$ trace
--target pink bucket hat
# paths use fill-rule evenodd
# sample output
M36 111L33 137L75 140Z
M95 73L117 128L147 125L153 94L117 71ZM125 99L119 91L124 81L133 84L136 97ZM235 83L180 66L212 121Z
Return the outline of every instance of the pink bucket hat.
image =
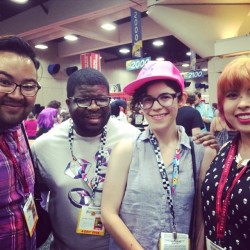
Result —
M176 82L180 87L181 88L181 92L183 92L184 88L184 80L178 69L169 61L149 61L141 70L138 75L137 79L128 84L123 90L126 94L131 95L133 95L135 91L146 83L151 81L154 80L172 80Z

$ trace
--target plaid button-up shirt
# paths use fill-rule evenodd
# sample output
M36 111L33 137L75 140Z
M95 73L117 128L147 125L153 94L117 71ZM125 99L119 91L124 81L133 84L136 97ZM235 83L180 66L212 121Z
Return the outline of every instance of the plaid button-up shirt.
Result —
M22 210L25 200L25 195L23 187L19 177L13 165L13 163L6 155L1 146L0 149L0 249L17 250L30 250L35 249L35 233L32 238L29 235L24 217L23 210ZM16 159L22 174L26 180L30 192L34 193L34 172L28 149L20 127L19 126L12 129L0 132L0 139L5 141L12 154ZM19 143L19 150L16 142L17 140ZM16 132L16 141L14 135Z

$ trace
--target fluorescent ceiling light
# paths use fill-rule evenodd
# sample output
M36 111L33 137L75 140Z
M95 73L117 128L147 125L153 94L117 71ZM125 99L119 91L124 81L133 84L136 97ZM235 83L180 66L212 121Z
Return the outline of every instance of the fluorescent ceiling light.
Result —
M189 56L191 55L191 52L187 52L186 55Z
M206 68L202 68L202 71L206 71L205 72L209 70Z
M48 46L43 44L37 44L39 45L35 45L35 48L39 49L44 50L48 48Z
M182 67L189 67L189 64L188 63L184 63L183 65L182 63Z
M153 45L157 47L159 47L165 44L164 43L164 42L160 40L155 40L154 42L153 40Z
M12 0L10 1L18 4L24 4L28 2L28 0Z
M127 54L131 51L130 50L126 48L123 48L118 51L123 54Z
M116 29L115 25L114 25L110 23L106 23L106 24L101 25L102 28L109 31L112 30Z
M164 61L166 59L163 57L158 57L157 56L156 61Z
M64 39L68 40L69 41L74 41L78 40L78 37L74 35L67 35L63 37L65 38Z

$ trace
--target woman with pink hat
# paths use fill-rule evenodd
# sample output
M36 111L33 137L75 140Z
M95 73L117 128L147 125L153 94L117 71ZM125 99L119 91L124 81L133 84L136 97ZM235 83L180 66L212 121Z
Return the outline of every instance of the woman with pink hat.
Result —
M111 235L110 249L145 249L152 250L173 248L177 249L189 249L189 239L192 238L194 247L193 231L195 227L193 219L198 216L195 211L195 195L200 186L199 179L203 178L204 173L201 169L206 169L217 152L209 147L205 148L201 145L193 144L185 132L184 128L176 125L176 119L178 108L185 100L186 96L183 92L184 88L184 81L178 69L170 61L149 61L140 72L136 80L127 85L124 89L125 93L133 96L132 107L140 106L149 125L148 129L144 131L133 141L129 140L120 142L112 151L103 191L102 210L102 219L106 229Z

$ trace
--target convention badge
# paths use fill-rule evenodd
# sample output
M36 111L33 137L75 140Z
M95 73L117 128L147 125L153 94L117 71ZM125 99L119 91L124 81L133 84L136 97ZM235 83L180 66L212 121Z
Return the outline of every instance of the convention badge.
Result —
M96 207L89 205L91 206L82 206L81 210L80 211L77 225L76 232L76 233L83 234L88 234L102 236L105 234L105 230L103 225L101 221L101 207Z
M227 248L222 248L222 247L214 243L206 237L206 246L207 250L223 250Z
M189 250L189 239L188 234L178 233L177 234L177 238L175 239L174 240L173 233L167 233L161 232L161 235L159 245L159 250Z
M34 199L32 194L30 194L27 200L24 205L23 210L24 215L25 219L28 229L30 237L32 237L33 234L35 230L36 225L38 220L38 216L35 204Z

